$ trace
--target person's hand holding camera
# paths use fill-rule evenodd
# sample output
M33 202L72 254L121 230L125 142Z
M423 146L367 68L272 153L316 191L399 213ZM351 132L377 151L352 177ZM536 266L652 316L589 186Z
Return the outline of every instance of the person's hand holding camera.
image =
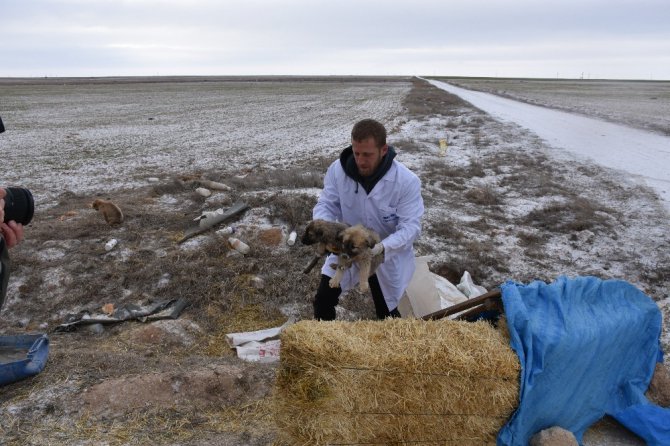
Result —
M22 224L12 220L5 222L5 198L7 193L4 188L0 188L0 234L4 239L7 247L11 248L19 243L23 239L24 231Z
M8 252L8 248L12 248L22 241L24 234L24 225L28 225L31 221L34 213L34 200L31 192L27 189L19 187L8 187L6 188L0 188L0 310L3 306L7 290L9 277L11 268L11 264ZM1 117L0 119L0 133L5 131Z

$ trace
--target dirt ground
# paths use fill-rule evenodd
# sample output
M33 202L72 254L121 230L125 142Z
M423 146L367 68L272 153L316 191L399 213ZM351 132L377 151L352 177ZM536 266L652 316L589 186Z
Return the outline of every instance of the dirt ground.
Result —
M276 365L244 363L226 344L225 334L279 326L289 318L311 319L311 301L319 275L301 273L313 254L310 247L285 243L291 229L301 230L309 219L326 168L335 155L293 159L289 165L222 166L156 173L150 184L114 190L112 194L70 191L57 195L52 205L38 208L25 242L11 252L14 270L8 299L0 319L0 333L46 332L50 337L50 355L46 369L35 377L3 387L0 394L0 443L9 445L44 444L107 445L155 444L174 445L266 445L276 441L270 398ZM658 301L667 300L670 269L667 217L650 191L613 178L611 173L592 165L575 169L546 153L540 143L518 129L504 127L455 97L417 80L404 80L408 88L392 136L401 158L422 177L427 211L423 237L417 244L417 255L435 255L431 269L455 282L467 269L478 283L491 289L511 277L520 281L553 279L558 274L588 273L604 278L625 277ZM132 321L60 333L56 327L73 318L101 313L103 306L143 305L180 298L189 302L179 318L147 323ZM241 200L250 208L227 223L237 226L236 235L251 246L250 253L243 257L212 231L179 242L204 209L226 208ZM87 205L95 198L110 197L123 207L125 222L112 228ZM345 319L374 318L372 304L354 291L343 298L339 317ZM232 188L206 198L195 192L199 177L221 182ZM431 131L447 128L454 159L442 156ZM525 215L509 214L521 200L536 203ZM120 242L111 251L105 250L104 244L113 237ZM498 176L503 183L488 184L484 179ZM650 231L659 236L648 241ZM648 253L641 261L639 251Z

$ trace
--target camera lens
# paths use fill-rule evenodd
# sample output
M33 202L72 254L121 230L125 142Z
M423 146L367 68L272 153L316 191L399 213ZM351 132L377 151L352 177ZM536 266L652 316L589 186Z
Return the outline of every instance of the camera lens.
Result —
M34 212L34 202L32 194L28 189L16 187L5 188L6 193L4 210L5 214L4 223L13 220L24 225L29 224L32 219Z

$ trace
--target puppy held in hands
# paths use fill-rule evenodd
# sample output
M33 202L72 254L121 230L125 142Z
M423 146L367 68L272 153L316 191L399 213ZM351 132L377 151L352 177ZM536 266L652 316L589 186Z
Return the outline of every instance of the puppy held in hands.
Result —
M316 245L315 249L318 256L322 256L328 252L338 254L343 252L341 233L350 226L343 223L316 219L309 222L301 238L301 242L306 245Z
M116 225L122 223L124 219L123 213L119 207L111 201L99 199L96 199L91 205L92 208L100 212L104 217L106 222L110 225Z
M362 292L367 292L369 288L368 279L384 261L384 257L383 252L375 256L371 249L381 241L378 234L362 225L358 224L350 227L342 231L341 236L342 238L343 252L339 257L336 274L328 284L332 287L338 287L341 280L345 269L351 267L352 263L355 262L359 265L359 290Z
M338 255L338 264L332 266L336 272L329 282L331 288L339 287L345 270L351 267L353 262L358 262L359 268L359 291L366 292L369 288L367 277L372 275L384 260L383 254L373 255L372 249L380 240L379 234L360 225L352 226L343 223L326 221L317 219L310 222L307 226L301 240L303 244L308 245L316 244L317 258L327 253L333 253ZM307 272L312 268L308 267Z
M342 223L316 219L309 222L301 238L301 242L305 245L316 245L315 248L316 253L314 257L308 265L303 271L307 275L323 255L329 252L337 254L341 253L343 248L340 234L345 229L349 227L349 225Z

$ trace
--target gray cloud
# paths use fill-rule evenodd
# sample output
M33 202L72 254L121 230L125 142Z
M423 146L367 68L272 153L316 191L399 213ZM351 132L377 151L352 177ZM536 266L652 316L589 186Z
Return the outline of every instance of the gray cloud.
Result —
M29 2L5 0L0 18L0 61L0 76L87 75L176 74L407 74L553 76L558 71L573 77L586 70L600 73L600 77L640 77L670 78L668 19L670 15L670 1L581 0L554 1L510 0L492 2L480 0L390 2L386 1L344 0L326 3L303 0L267 1L256 0L234 1L195 0L181 1L34 0Z

